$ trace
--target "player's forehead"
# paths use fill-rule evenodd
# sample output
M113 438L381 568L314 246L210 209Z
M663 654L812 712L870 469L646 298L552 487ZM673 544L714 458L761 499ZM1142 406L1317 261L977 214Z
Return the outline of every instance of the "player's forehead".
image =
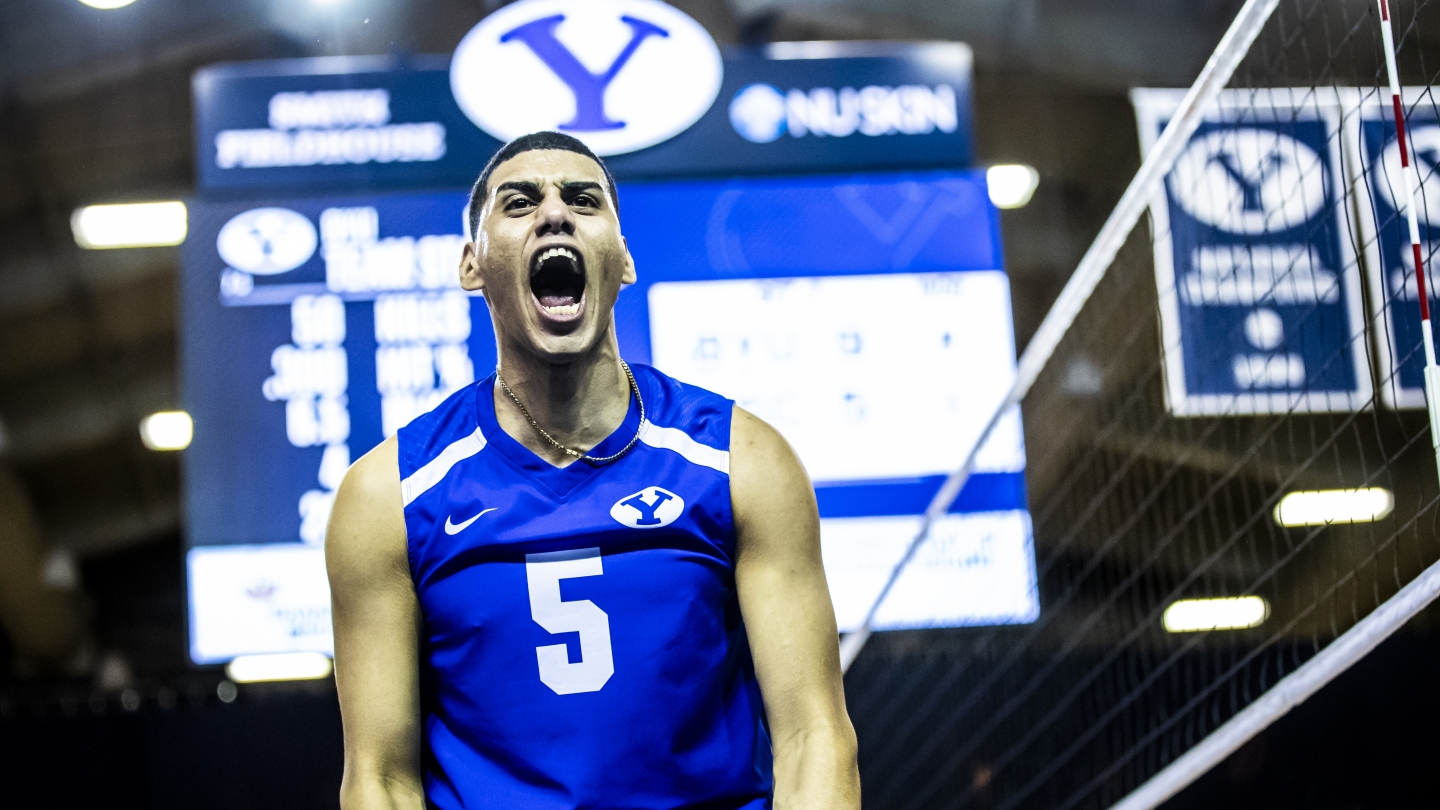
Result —
M566 150L548 149L524 151L506 160L494 169L489 180L490 193L494 196L505 184L523 183L536 185L543 189L579 182L593 182L609 193L607 182L602 169L595 161L584 155Z

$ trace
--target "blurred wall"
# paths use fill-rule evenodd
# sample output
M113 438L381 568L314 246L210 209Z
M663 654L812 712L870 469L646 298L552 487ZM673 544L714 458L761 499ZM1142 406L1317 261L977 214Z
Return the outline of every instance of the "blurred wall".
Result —
M21 665L41 671L61 671L74 665L81 648L83 634L80 607L74 592L74 567L63 557L50 559L51 570L46 571L47 555L40 529L20 482L8 466L0 464L0 625L9 637Z

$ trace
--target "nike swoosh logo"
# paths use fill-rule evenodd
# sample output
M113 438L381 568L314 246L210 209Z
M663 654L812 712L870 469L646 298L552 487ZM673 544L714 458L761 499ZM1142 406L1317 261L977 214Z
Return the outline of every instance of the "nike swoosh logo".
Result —
M497 509L499 507L485 509L471 518L459 524L453 524L449 515L447 517L444 529L447 535L454 535L467 528L482 516Z

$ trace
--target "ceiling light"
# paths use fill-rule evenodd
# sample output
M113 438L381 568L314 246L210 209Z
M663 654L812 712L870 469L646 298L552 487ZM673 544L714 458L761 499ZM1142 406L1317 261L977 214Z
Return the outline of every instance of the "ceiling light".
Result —
M1385 518L1393 509L1394 501L1391 491L1380 487L1300 491L1288 493L1280 500L1274 511L1275 522L1285 527L1369 522Z
M93 8L105 10L117 9L132 4L136 0L79 0L84 4Z
M1269 607L1265 600L1258 596L1233 597L1180 600L1170 605L1163 614L1162 622L1166 631L1173 633L1242 629L1256 627L1265 621L1269 614Z
M1011 209L1023 207L1029 202L1038 185L1039 175L1033 167L1023 164L999 164L990 167L985 174L990 198L995 206L1002 209Z
M226 666L227 677L237 683L247 683L267 681L304 680L324 678L332 672L331 659L322 653L314 652L238 656Z
M137 203L87 206L76 210L71 217L72 231L77 244L86 249L96 249L179 245L187 235L187 214L185 204L179 201L162 202Z
M193 437L193 422L189 414L183 411L167 411L152 414L141 420L140 429L142 441L148 449L160 451L174 451L184 449L190 445Z

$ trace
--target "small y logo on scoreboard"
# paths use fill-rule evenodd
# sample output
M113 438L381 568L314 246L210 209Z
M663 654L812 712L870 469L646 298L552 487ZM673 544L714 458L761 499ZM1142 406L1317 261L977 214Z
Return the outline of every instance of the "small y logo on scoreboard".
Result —
M312 222L303 215L290 209L274 207L263 207L246 211L230 219L218 232L216 247L221 258L232 268L254 275L272 275L290 271L307 262L315 253L318 243L318 234Z

